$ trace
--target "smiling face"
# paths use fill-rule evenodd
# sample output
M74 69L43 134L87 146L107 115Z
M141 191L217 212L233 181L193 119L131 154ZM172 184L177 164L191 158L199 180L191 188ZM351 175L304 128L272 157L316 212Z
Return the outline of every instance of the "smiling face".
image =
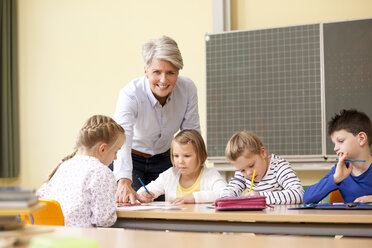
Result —
M154 59L151 64L147 69L145 67L145 75L149 81L151 90L155 97L160 103L160 104L164 105L167 98L173 89L176 83L178 78L179 70L171 63L165 60L159 59Z
M199 175L199 173L201 169L202 168L200 164L196 153L192 144L181 144L177 142L173 142L172 147L172 149L173 153L172 153L174 165L180 172L183 175L191 176L194 175Z
M334 150L339 157L344 153L348 153L347 158L350 159L357 159L359 154L360 148L362 140L360 136L362 134L360 133L354 136L353 134L343 129L340 130L336 131L335 131L331 134L331 138L333 143L334 143Z
M266 151L264 147L262 147L261 150L260 154L254 154L248 151L247 151L240 156L234 161L230 161L234 166L234 167L242 173L244 177L245 177L250 180L252 180L252 178L254 170L256 170L254 181L257 182L261 180L265 175L268 168L269 162Z

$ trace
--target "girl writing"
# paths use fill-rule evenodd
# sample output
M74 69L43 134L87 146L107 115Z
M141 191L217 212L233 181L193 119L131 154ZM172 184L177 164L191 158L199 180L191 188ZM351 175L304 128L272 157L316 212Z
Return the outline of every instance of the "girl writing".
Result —
M142 186L137 192L149 202L160 195L165 193L165 200L174 203L193 203L214 202L217 198L221 190L226 186L226 182L221 176L218 171L212 168L207 168L204 166L207 156L205 145L202 137L197 130L182 130L173 138L171 146L171 159L173 167L160 174L158 178L147 185L146 188L150 191L150 195Z
M111 118L106 116L96 115L89 118L79 132L74 152L70 155L63 158L59 164L50 175L46 183L38 190L37 195L42 198L53 199L60 203L64 217L66 226L78 226L82 227L97 226L101 226L105 227L113 225L116 220L116 203L115 194L117 186L115 178L111 170L107 167L112 161L116 159L116 153L121 148L125 141L124 129Z
M229 140L225 150L226 157L236 169L235 175L231 179L228 185L221 193L221 197L233 197L240 196L245 189L250 189L247 195L257 195L266 196L266 204L296 204L302 201L304 191L300 181L288 162L284 159L274 154L268 155L262 142L256 134L248 131L241 131L235 133Z

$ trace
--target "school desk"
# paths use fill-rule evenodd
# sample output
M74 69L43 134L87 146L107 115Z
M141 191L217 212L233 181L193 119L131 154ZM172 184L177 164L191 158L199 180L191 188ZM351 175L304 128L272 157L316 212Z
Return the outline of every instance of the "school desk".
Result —
M317 235L338 235L368 237L372 237L372 210L319 210L315 209L297 210L288 210L288 207L292 207L296 205L275 205L273 209L269 208L259 211L217 211L213 209L206 208L207 204L187 204L178 206L184 210L158 210L136 211L117 211L118 219L114 226L119 227L133 229L156 230L194 231L207 232L241 232L271 234Z
M332 248L348 248L352 247L365 248L370 248L372 243L372 239L368 238L355 238L341 237L340 239L331 237L290 236L268 235L256 235L237 233L233 234L229 233L207 233L185 232L146 231L144 230L128 230L113 228L81 228L46 226L33 226L39 229L46 228L46 232L33 233L28 236L23 235L21 241L26 242L22 245L16 246L17 248L28 247L27 242L31 241L33 237L49 237L53 236L76 237L91 239L99 244L101 248L124 248L128 247L135 248L162 248L175 247L179 248L190 247L217 248L237 247L246 246L257 248L270 248L275 247L298 248L298 247L305 248L323 247Z

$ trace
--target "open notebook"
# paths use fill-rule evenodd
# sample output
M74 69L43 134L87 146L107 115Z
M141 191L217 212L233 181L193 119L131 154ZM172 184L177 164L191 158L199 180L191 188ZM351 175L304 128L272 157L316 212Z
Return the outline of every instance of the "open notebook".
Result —
M266 204L266 196L240 196L238 197L220 198L215 201L216 210L260 210L264 209L268 206L270 206Z

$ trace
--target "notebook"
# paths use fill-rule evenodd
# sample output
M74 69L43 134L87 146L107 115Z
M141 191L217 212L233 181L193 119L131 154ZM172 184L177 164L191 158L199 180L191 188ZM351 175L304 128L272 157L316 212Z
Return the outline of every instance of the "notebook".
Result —
M296 207L288 208L289 210L304 209L326 209L335 210L339 209L344 210L372 210L372 202L364 203L360 203L355 202L351 203L338 203L318 204L313 203L309 204L300 204Z
M266 196L240 196L238 197L220 198L215 201L215 206L216 210L222 211L229 210L260 210L264 209L268 206L266 203Z

